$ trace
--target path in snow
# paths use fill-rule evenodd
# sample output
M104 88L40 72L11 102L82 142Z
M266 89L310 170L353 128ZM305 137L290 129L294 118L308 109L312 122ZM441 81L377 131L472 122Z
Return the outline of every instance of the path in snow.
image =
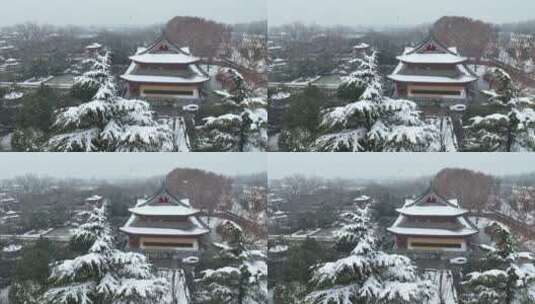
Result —
M273 152L277 152L279 151L279 147L278 143L279 141L280 133L278 133L271 136L269 136L268 143L268 151Z
M5 136L0 138L0 151L12 151L11 141L12 137L12 133L9 133L9 134Z
M457 304L457 295L453 283L453 276L451 271L447 270L438 271L430 270L425 272L424 276L428 279L432 281L433 287L435 287L435 295L425 304Z
M177 145L178 152L190 152L190 143L189 138L187 134L186 125L185 121L183 117L175 117L173 125L174 125L175 141L176 147Z
M186 276L183 269L159 269L158 272L159 276L166 278L169 282L171 286L171 291L168 297L164 301L165 303L172 304L190 304L190 292L188 287L186 283Z

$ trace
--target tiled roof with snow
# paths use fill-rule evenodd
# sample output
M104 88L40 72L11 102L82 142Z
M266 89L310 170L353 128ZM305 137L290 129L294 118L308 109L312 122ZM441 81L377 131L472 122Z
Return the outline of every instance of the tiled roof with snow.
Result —
M120 230L124 232L129 234L144 235L153 235L176 236L199 236L205 234L209 232L206 228L182 229L158 228L136 227L121 227Z
M3 252L8 253L17 252L21 250L22 248L22 246L18 245L11 245L4 247L2 250Z
M453 84L464 84L472 82L477 81L478 77L472 73L469 69L462 64L457 64L455 73L451 75L445 74L441 74L437 71L435 74L433 70L425 72L428 73L419 75L409 72L407 66L404 62L399 62L392 74L387 76L389 79L400 82L419 83Z
M370 199L370 197L366 195L362 195L353 199L355 200L353 201L366 201Z
M124 226L119 229L127 234L148 235L180 236L200 236L209 233L209 229L198 219L194 216L189 217L187 225L177 223L168 222L162 223L152 221L151 226L139 226L138 222L139 218L135 215L132 215Z
M359 44L358 44L354 46L353 45L353 49L366 49L370 47L371 46L365 43L361 43Z
M87 200L85 201L92 201L101 200L103 197L99 195L94 195L85 199Z
M133 61L125 73L120 76L122 79L133 82L150 83L184 84L197 84L205 82L210 79L201 68L194 64L189 65L186 70L178 70L160 71L153 69L141 68Z
M459 216L467 213L468 211L464 209L460 208L456 208L451 206L409 206L411 207L399 208L395 210L400 213L405 215L416 216Z
M136 214L146 216L188 216L193 215L199 213L199 210L192 208L184 206L177 205L173 205L157 206L152 205L148 206L144 206L132 208L129 209L130 212Z
M157 64L189 64L198 62L200 58L181 53L176 54L170 53L154 53L156 54L148 53L140 54L128 57L133 61L140 63Z
M102 47L102 45L98 43L94 43L92 44L91 44L87 46L86 45L86 49L97 49Z
M206 77L197 76L192 78L177 77L161 76L157 76L135 75L130 75L126 74L121 76L122 79L133 82L159 83L176 84L181 84L185 83L192 84L202 83L210 80Z
M395 234L417 236L469 236L478 233L477 229L474 228L464 217L460 216L457 218L458 222L456 227L441 227L437 226L425 227L423 223L422 226L418 227L412 226L404 226L403 222L407 219L404 215L400 215L391 227L387 228L387 230ZM429 225L433 225L432 223Z
M395 57L400 61L408 63L419 63L440 64L457 64L462 63L467 61L468 58L448 53L412 53L410 54L406 54Z

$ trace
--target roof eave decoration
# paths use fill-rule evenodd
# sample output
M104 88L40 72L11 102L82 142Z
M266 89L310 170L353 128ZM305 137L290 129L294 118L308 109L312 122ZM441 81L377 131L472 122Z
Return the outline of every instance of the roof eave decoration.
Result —
M406 54L409 55L418 52L420 52L424 46L429 44L431 43L436 45L446 53L447 53L458 56L458 54L453 52L449 49L449 47L444 44L438 39L436 37L433 32L430 32L427 38L419 45L411 50Z

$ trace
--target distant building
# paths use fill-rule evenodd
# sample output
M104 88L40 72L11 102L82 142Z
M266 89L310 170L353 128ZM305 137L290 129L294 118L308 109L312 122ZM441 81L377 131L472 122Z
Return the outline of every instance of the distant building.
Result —
M479 79L466 65L468 58L461 56L458 52L456 47L447 47L431 35L430 37L416 47L406 47L402 55L397 57L399 62L396 68L388 78L394 81L395 85L395 95L398 97L413 99L417 101L443 101L451 100L456 102L471 100L471 85Z
M147 48L140 48L136 54L130 57L131 63L126 72L120 77L127 82L127 97L138 97L145 98L149 100L178 100L182 99L193 100L197 100L201 99L203 85L210 80L208 76L198 65L200 58L193 56L188 47L179 47L167 40L164 35Z
M11 210L10 210L1 215L0 218L0 224L16 225L20 224L21 220L20 215L18 212Z
M93 43L85 47L86 56L87 55L93 57L98 55L102 49L102 45L98 43Z
M3 71L8 72L16 72L20 70L21 69L21 65L19 60L14 58L7 58L1 67Z
M386 230L394 234L395 240L396 248L410 250L452 251L459 252L467 251L471 237L479 232L469 221L464 215L469 211L460 208L457 200L448 200L440 196L431 189L430 189L416 200L411 199L406 201L402 208L395 209L400 214L393 225Z
M20 201L10 194L9 194L5 192L0 192L0 213L2 210L6 212L10 210L20 210Z
M156 253L161 252L181 255L184 256L195 256L199 255L201 239L204 235L208 234L209 230L205 224L196 216L201 212L191 206L188 199L179 199L169 193L164 184L160 191L148 199L144 200L139 200L137 204L134 208L129 209L131 215L125 225L119 229L128 235L128 248L135 250L141 250Z
M102 196L98 195L93 195L93 196L86 198L84 202L85 202L85 205L91 208L98 207L102 206L103 198Z
M365 206L371 202L372 201L371 197L370 197L366 195L361 195L353 199L353 205L358 206Z
M359 57L366 53L370 48L370 45L366 43L360 43L358 44L353 46L352 48L352 52L353 56L355 56Z

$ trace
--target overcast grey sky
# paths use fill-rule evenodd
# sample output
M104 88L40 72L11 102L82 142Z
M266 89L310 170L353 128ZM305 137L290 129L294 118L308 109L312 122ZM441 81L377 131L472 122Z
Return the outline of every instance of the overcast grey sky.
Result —
M331 178L336 177L352 179L371 179L416 177L435 174L440 170L447 167L467 168L494 175L502 175L535 172L535 153L363 153L359 154L345 153L270 153L268 159L268 170L270 178L279 178L294 174L299 174Z
M177 167L199 168L226 175L247 174L262 172L266 171L267 161L267 155L263 153L128 153L14 153L0 153L0 179L24 175L28 173L43 176L104 179L146 177L165 174Z
M299 21L307 23L315 23L323 25L359 25L370 26L393 25L413 25L432 22L445 15L454 15L471 17L497 23L523 21L529 19L535 19L535 0L529 0L333 0L329 1L321 0L268 0L268 12L270 26Z
M6 2L0 11L0 25L9 25L28 21L58 25L72 24L77 25L142 25L166 22L174 16L183 15L198 16L229 23L236 23L263 20L267 18L266 0L91 0L87 1L71 0L2 0Z

